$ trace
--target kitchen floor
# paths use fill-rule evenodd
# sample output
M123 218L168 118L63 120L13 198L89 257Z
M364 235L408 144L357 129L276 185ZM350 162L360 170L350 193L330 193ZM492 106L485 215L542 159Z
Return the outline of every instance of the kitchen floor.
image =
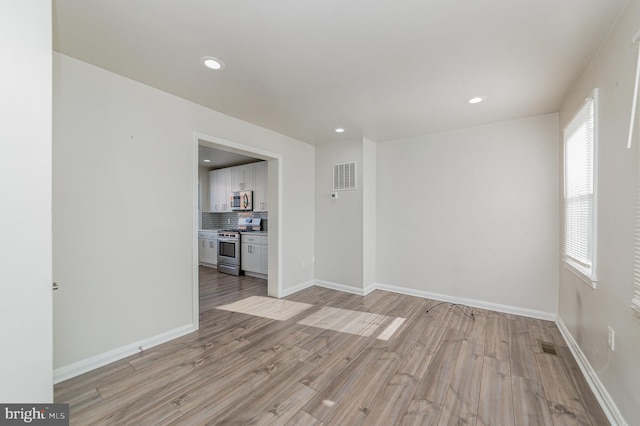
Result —
M199 331L56 385L55 401L70 403L72 425L167 424L218 424L325 425L458 424L496 425L517 424L561 424L600 425L608 423L554 323L433 301L378 290L364 297L313 287L279 301L266 298L266 280L226 275L209 268L200 268L200 327Z

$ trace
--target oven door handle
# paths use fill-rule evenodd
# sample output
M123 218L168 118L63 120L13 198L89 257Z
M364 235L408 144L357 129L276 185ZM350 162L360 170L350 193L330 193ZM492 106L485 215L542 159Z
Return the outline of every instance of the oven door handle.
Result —
M239 239L231 238L219 238L216 240L223 242L239 242Z

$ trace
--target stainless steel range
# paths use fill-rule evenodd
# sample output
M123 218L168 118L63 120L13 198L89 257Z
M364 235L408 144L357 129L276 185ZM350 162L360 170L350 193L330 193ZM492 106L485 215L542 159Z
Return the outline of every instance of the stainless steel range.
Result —
M240 252L240 232L261 230L261 219L257 218L240 218L238 222L238 229L220 230L217 235L218 254L217 255L217 270L221 272L237 276L242 274Z
M226 273L237 276L241 274L240 263L240 229L232 229L218 231L217 238L218 249L217 262L217 268L219 272Z

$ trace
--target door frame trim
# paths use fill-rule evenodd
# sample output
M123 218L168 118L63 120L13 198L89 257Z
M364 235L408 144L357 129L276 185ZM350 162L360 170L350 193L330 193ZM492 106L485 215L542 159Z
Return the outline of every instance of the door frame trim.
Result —
M192 187L194 192L193 197L192 249L193 279L193 324L197 330L199 326L199 278L198 237L199 224L198 211L198 148L200 144L219 149L268 161L268 207L269 221L268 246L269 265L268 284L268 296L279 298L282 294L282 208L283 202L282 198L283 190L283 156L279 154L241 143L198 132L193 132L193 166Z

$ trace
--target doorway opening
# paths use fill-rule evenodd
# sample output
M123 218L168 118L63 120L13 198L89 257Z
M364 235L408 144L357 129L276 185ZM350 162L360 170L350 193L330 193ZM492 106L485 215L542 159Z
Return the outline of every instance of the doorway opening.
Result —
M200 277L198 233L202 222L201 207L204 207L201 202L202 177L199 172L199 154L200 148L208 152L218 153L218 162L212 165L218 168L223 167L225 160L229 166L258 161L266 161L267 167L267 178L268 232L267 259L268 257L267 295L278 298L282 294L281 259L281 227L282 161L282 156L256 147L199 133L194 133L193 143L194 161L193 185L194 191L193 222L193 321L196 328L199 328L199 285Z

